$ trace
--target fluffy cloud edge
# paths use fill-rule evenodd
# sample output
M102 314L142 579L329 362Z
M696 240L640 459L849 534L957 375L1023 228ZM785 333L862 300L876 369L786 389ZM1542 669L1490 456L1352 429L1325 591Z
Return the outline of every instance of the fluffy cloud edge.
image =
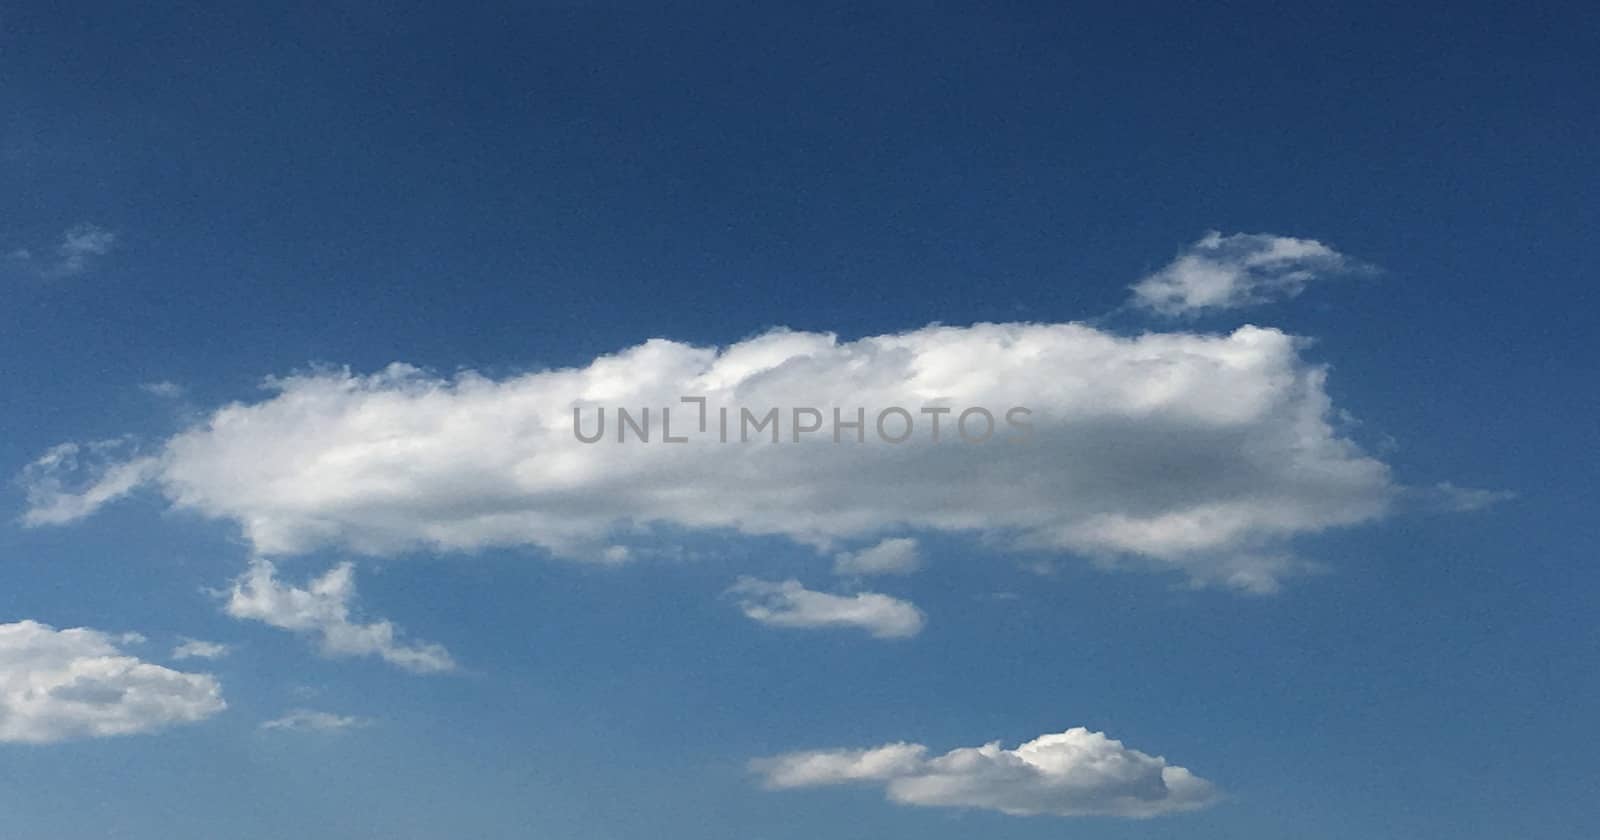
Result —
M833 555L837 573L848 576L911 571L917 535L971 534L1004 549L1073 554L1102 566L1179 572L1193 583L1267 594L1316 565L1295 556L1290 543L1300 536L1381 519L1406 495L1386 465L1344 434L1325 384L1327 370L1301 356L1302 340L1270 328L1245 326L1228 333L1160 332L1125 337L1082 324L983 324L933 327L842 342L832 334L777 330L724 347L699 347L657 338L574 367L492 379L468 372L444 379L401 364L367 376L326 368L272 381L262 400L230 403L147 452L118 441L55 447L23 471L29 525L63 525L148 485L175 508L236 524L257 557L292 555L328 548L370 555L532 546L556 556L618 562L652 551L627 541L654 528L786 537ZM810 436L802 405L882 409L904 405L917 435L905 444ZM697 429L687 394L699 400L699 432L723 410L794 408L758 443L719 443L712 434L674 445L667 438ZM994 413L1027 406L1032 432L1023 445L963 442L951 430L963 405ZM607 409L632 411L646 440L583 442L578 416ZM1271 265L1317 250L1303 243L1271 250Z
M58 629L31 619L0 625L0 742L44 744L70 740L138 734L158 731L174 725L193 723L212 717L227 708L218 680L210 674L182 672L143 661L122 651L121 646L142 639L136 634L113 635L88 628Z
M909 806L971 808L1019 816L1046 815L1064 817L1100 816L1145 818L1196 810L1218 802L1222 794L1214 784L1159 756L1145 754L1101 733L1078 727L1058 733L1046 734L1008 750L995 741L976 748L960 748L931 758L925 745L901 742L865 749L802 751L751 761L750 768L770 791L848 784L881 785L889 801Z

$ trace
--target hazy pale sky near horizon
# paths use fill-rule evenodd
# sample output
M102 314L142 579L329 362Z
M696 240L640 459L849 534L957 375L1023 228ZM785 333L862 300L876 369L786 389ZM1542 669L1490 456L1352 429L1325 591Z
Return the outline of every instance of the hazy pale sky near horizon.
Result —
M223 9L201 4L0 4L0 542L0 836L23 838L848 838L1589 838L1596 832L1597 673L1595 240L1600 21L1593 8L955 5L533 3L474 7L340 2ZM673 405L673 432L694 421L688 394L716 407L780 408L779 442L659 441L579 443L571 414ZM906 406L912 438L888 444L872 422L885 406ZM952 431L972 406L997 418L994 438L971 443ZM833 440L833 408L866 416L865 441ZM824 427L796 434L794 407L816 406Z

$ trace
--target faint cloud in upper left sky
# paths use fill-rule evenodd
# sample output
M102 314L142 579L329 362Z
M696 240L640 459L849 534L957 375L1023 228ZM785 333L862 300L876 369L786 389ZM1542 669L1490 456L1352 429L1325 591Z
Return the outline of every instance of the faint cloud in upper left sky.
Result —
M66 229L55 248L40 252L27 248L16 249L5 255L5 265L9 268L50 279L78 276L92 270L118 244L118 235L109 229L90 223L81 223Z
M30 526L66 524L90 515L107 503L128 495L156 475L159 464L157 458L139 455L129 439L113 439L83 444L69 443L58 445L24 468L19 480L28 498L28 509L23 517L23 523Z

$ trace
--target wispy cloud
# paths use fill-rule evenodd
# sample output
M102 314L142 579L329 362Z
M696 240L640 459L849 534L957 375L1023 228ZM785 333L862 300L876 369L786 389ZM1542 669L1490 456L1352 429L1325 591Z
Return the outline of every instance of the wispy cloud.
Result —
M168 381L155 381L140 384L140 389L150 395L167 399L177 399L185 396L186 390L182 385Z
M902 575L914 573L922 567L917 539L901 537L886 539L868 548L859 551L838 553L834 559L834 573L843 576Z
M1410 492L1411 497L1425 507L1448 512L1469 512L1484 509L1516 498L1517 494L1513 492L1461 487L1449 482L1440 482L1431 487L1421 488L1413 488Z
M45 278L63 278L82 274L94 267L98 260L113 250L119 241L116 233L94 224L84 223L73 226L63 233L58 244L50 252L38 253L31 249L18 249L7 254L6 261L13 267Z
M1235 234L1226 236L1211 231L1163 268L1132 285L1132 304L1167 316L1192 315L1211 310L1239 308L1296 296L1309 284L1320 279L1366 268L1360 264L1319 241L1267 234Z
M281 717L259 723L259 729L294 732L317 732L328 733L363 727L371 725L372 721L368 718L338 715L322 711L303 709L294 709Z
M236 618L257 621L314 638L323 654L330 657L376 656L403 669L419 673L451 671L456 665L447 650L437 643L401 643L399 629L387 620L359 623L350 618L356 594L353 565L343 562L302 588L278 581L273 563L257 558L228 591L225 612Z
M174 649L171 654L171 658L175 660L196 659L217 659L227 656L231 651L231 647L225 644L185 638Z
M30 526L66 524L87 516L105 504L128 495L159 472L156 459L139 455L135 447L125 438L80 444L66 443L53 447L23 469L19 478L27 497L28 507L23 516L23 523Z

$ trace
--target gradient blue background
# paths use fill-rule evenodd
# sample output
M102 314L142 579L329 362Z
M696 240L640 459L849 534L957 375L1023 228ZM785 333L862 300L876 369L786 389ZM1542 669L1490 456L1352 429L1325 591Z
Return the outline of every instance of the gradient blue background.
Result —
M369 370L394 361L498 373L579 362L651 336L724 344L777 324L858 336L931 323L1094 318L1118 307L1130 283L1209 229L1314 237L1384 269L1275 307L1196 323L1211 330L1255 320L1319 339L1308 355L1332 366L1331 393L1404 482L1510 489L1517 499L1475 514L1407 516L1302 542L1303 553L1334 569L1266 599L1184 590L1162 577L1097 573L1073 562L1042 578L959 538L929 542L930 569L898 589L929 612L929 630L906 644L754 626L717 594L737 572L779 575L816 565L806 551L777 541L706 542L695 561L589 569L517 552L362 563L362 602L457 655L466 673L419 679L372 661L322 661L288 634L223 618L206 591L238 574L247 551L228 530L138 497L68 530L0 526L0 618L145 632L152 656L177 633L232 642L241 649L216 665L232 708L218 719L153 736L0 749L0 836L24 838L887 838L1592 838L1600 829L1597 623L1595 235L1600 219L1600 19L1593 5L1225 5L544 3L452 9L411 4L56 4L0 2L0 251L45 245L84 220L116 230L120 247L81 277L0 279L0 473L10 475L60 441L171 433L197 408L252 395L259 378L325 361ZM762 793L743 768L748 757L793 749L914 739L940 750L1082 724L1190 767L1231 794L1210 811L1153 821L1027 819L890 806L872 789ZM331 738L268 738L254 725L298 704L376 718L377 726ZM152 398L139 383L182 382L186 404ZM329 554L286 564L297 579L342 558Z

